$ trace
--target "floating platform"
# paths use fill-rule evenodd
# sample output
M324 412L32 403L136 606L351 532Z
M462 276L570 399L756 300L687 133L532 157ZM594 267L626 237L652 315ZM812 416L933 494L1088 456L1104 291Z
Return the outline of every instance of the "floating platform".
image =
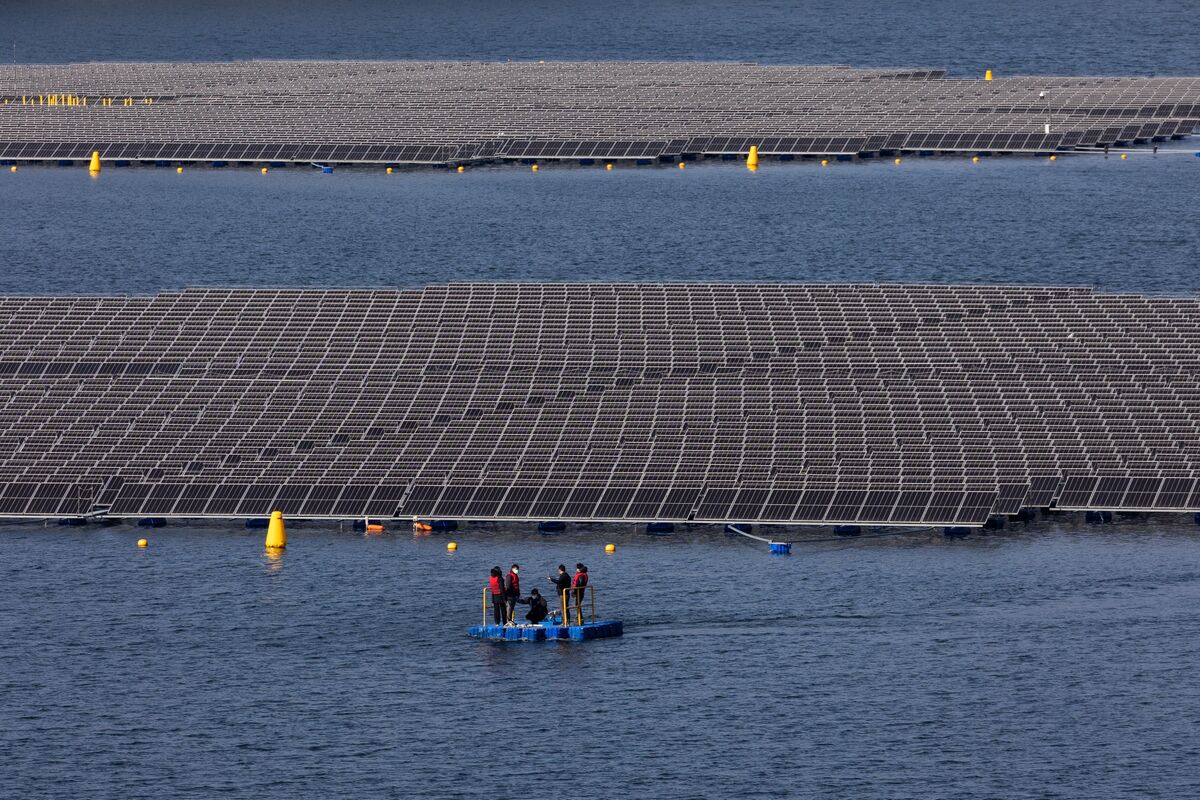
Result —
M618 637L623 635L623 623L618 620L599 620L581 625L549 624L501 626L497 625L481 625L468 627L468 635L475 638L497 641L531 641L564 640L582 641L594 639Z
M1141 144L1193 133L1200 122L1200 78L982 76L950 79L942 69L865 69L843 66L681 62L250 61L226 63L98 63L51 65L0 65L0 159L51 162L87 159L96 150L103 160L201 164L312 163L329 173L339 164L448 166L499 161L531 164L541 160L651 163L701 157L742 159L754 145L760 156L816 156L841 159L890 153L1047 153Z

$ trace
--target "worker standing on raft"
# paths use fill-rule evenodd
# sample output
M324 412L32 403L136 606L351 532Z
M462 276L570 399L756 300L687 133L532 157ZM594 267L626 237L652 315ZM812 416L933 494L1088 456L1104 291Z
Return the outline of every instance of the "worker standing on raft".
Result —
M512 624L514 620L515 607L520 598L519 565L513 564L504 579L505 598L507 613L507 624Z
M555 594L558 601L562 601L564 592L571 588L572 584L572 577L567 571L565 565L561 564L558 567L558 571L557 575L548 577L548 580L555 585L556 590Z
M489 587L492 597L494 624L503 625L508 621L505 583L502 571L499 566L495 566L490 570Z
M577 620L581 617L581 612L585 591L588 581L587 567L581 563L576 563L576 572L572 580L572 584L575 594L575 607Z

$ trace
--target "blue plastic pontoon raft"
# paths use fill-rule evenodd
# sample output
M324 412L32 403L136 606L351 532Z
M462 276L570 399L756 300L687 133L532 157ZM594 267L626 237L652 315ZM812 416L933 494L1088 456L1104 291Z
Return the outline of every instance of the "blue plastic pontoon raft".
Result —
M518 641L572 640L581 641L599 638L617 637L623 635L623 623L618 620L598 620L580 625L569 625L551 622L549 619L537 625L530 624L509 626L491 625L471 626L468 630L468 636L489 640Z

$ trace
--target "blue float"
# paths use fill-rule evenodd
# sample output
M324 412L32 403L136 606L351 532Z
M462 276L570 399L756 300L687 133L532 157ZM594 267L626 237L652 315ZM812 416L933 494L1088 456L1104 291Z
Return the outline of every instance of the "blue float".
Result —
M482 625L469 627L467 632L470 637L493 641L536 641L559 640L584 641L601 638L610 638L623 636L623 623L618 620L599 620L581 625L548 624L503 626L497 625Z
M561 521L544 521L538 523L538 531L544 533L558 533L565 530L565 523Z
M949 526L944 528L943 532L945 537L952 538L964 538L971 533L971 528L966 526Z
M1113 516L1111 511L1087 511L1085 515L1085 520L1087 523L1096 524L1108 523L1112 522Z
M166 518L156 517L140 518L136 524L140 527L149 527L154 528L165 527L167 523Z
M245 521L245 527L248 529L265 529L269 527L269 518L252 518Z
M857 525L835 525L833 528L833 534L840 536L857 536L861 534L861 527Z
M664 535L672 533L674 530L674 524L669 522L653 522L646 525L646 533L652 535Z
M444 531L457 530L459 524L454 520L432 520L428 522L432 530L442 530Z
M783 542L770 542L769 544L770 552L775 555L787 555L791 553L791 543Z

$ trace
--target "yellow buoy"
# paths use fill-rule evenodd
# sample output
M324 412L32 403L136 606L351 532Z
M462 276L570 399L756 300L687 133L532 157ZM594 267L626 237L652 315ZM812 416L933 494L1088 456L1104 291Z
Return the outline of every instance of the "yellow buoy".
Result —
M902 162L903 161L899 158L897 158L894 160L894 164L896 165L900 165Z
M993 81L993 71L989 69L985 71L984 80L987 81Z
M137 546L140 548L144 548L148 547L148 539L142 538L137 541Z
M679 162L678 167L681 170L685 169L685 163L683 162Z
M972 163L976 164L980 162L980 157L978 156L973 156L971 160L973 162Z
M610 543L606 544L604 549L606 554L611 554L615 553L616 549L615 544Z
M392 167L387 167L386 170L386 174L390 174L389 175L393 174L394 170Z
M447 550L450 552L455 552L458 546L456 542L451 541L447 543Z
M747 167L753 168L758 166L759 162L758 148L757 145L751 145L746 162Z
M535 172L539 171L539 165L535 163L531 167L531 172Z
M270 518L265 543L266 549L282 549L286 547L286 534L282 511L273 511Z
M461 165L460 164L457 168L457 172L460 173L464 173L465 171L465 167Z
M101 170L101 164L99 151L93 151L89 163L89 172L96 173Z
M1120 155L1120 159L1122 160L1126 160L1128 156L1127 154L1123 153Z
M14 173L18 171L18 169L17 165L11 165L10 168L10 172Z
M182 174L184 170L183 166L178 166L176 169L177 174Z
M828 166L829 162L827 159L823 159L820 163L822 167L827 166Z
M605 167L607 172L608 171L612 171L613 169L613 164L611 163L606 163Z
M268 173L268 167L262 167L260 171L263 175L269 174Z
M1052 155L1048 157L1050 161L1055 161L1057 160L1057 156L1056 155Z

